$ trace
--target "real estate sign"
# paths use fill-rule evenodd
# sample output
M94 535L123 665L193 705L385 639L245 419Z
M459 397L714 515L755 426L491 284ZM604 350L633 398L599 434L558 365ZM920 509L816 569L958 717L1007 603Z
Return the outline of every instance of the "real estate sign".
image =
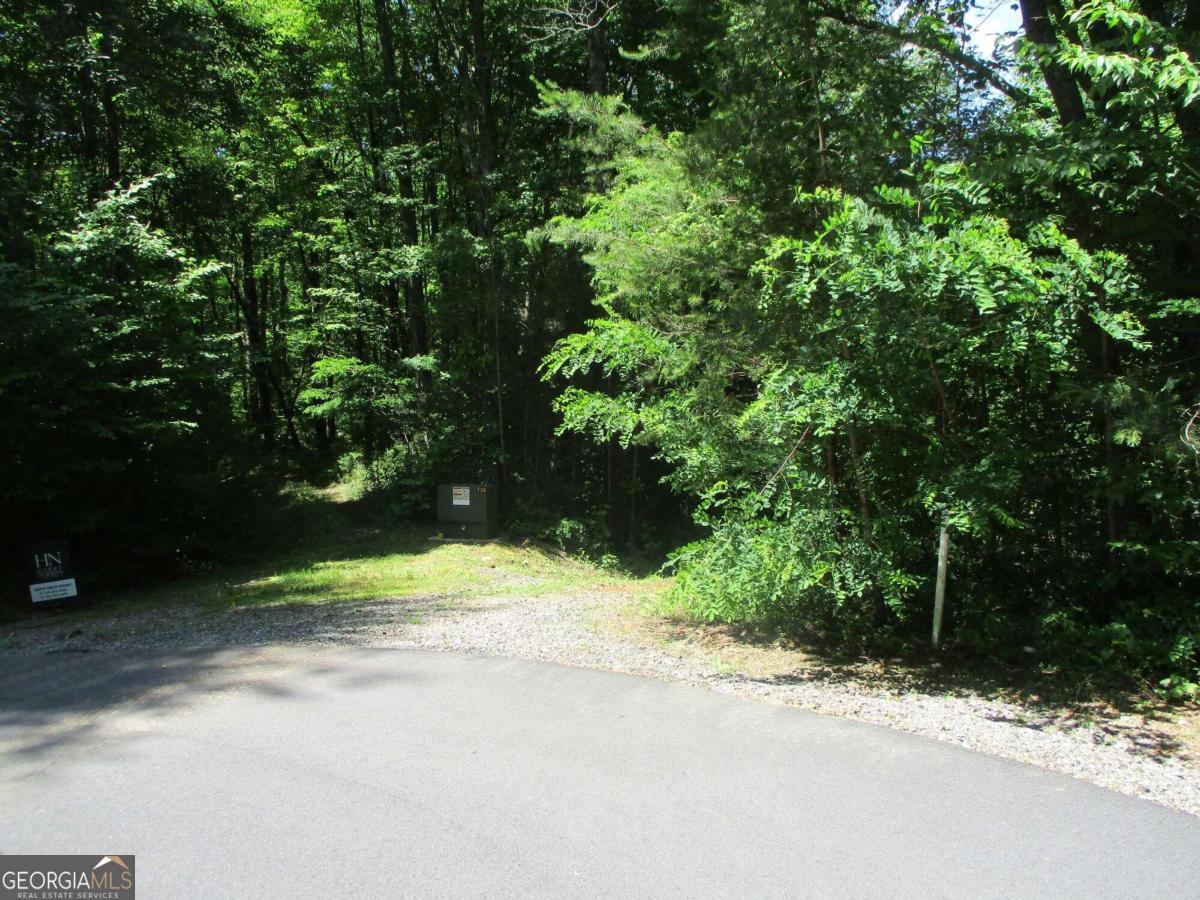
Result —
M30 592L32 602L37 603L60 601L79 596L67 541L52 541L29 545L23 548Z

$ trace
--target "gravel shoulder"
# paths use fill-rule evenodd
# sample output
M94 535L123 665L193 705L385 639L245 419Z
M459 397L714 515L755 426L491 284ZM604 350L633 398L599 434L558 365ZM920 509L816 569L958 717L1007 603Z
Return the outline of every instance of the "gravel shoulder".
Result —
M880 666L731 666L728 657L651 619L640 623L631 610L638 602L636 591L611 588L529 596L509 591L496 596L420 595L404 599L241 607L217 611L187 604L147 611L84 618L44 619L0 628L0 653L80 652L264 644L319 644L428 649L513 657L641 675L881 725L1049 769L1200 816L1200 765L1185 742L1176 741L1168 725L1142 713L1115 710L1081 719L1042 707L968 690L945 690L881 676Z

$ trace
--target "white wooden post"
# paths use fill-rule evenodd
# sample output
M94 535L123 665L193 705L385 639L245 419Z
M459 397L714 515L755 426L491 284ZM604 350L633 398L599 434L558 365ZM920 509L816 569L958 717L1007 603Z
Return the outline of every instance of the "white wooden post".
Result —
M932 629L932 645L935 650L940 647L946 583L949 545L949 533L948 526L943 524L940 534Z

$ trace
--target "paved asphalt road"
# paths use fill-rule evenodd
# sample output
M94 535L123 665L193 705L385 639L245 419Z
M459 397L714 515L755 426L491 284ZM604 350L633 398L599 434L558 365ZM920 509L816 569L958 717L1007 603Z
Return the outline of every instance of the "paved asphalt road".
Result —
M0 654L0 849L4 852L136 853L139 897L647 896L1094 896L1200 897L1200 820L1036 769L880 728L633 677L522 661L396 650L245 648L153 654Z

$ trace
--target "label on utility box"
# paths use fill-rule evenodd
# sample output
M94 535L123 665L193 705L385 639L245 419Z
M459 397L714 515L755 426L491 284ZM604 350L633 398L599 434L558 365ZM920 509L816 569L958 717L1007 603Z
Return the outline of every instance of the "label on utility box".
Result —
M457 506L470 506L470 486L452 486L452 505Z
M31 596L33 602L40 602L63 599L78 596L75 578L60 580L29 585Z

